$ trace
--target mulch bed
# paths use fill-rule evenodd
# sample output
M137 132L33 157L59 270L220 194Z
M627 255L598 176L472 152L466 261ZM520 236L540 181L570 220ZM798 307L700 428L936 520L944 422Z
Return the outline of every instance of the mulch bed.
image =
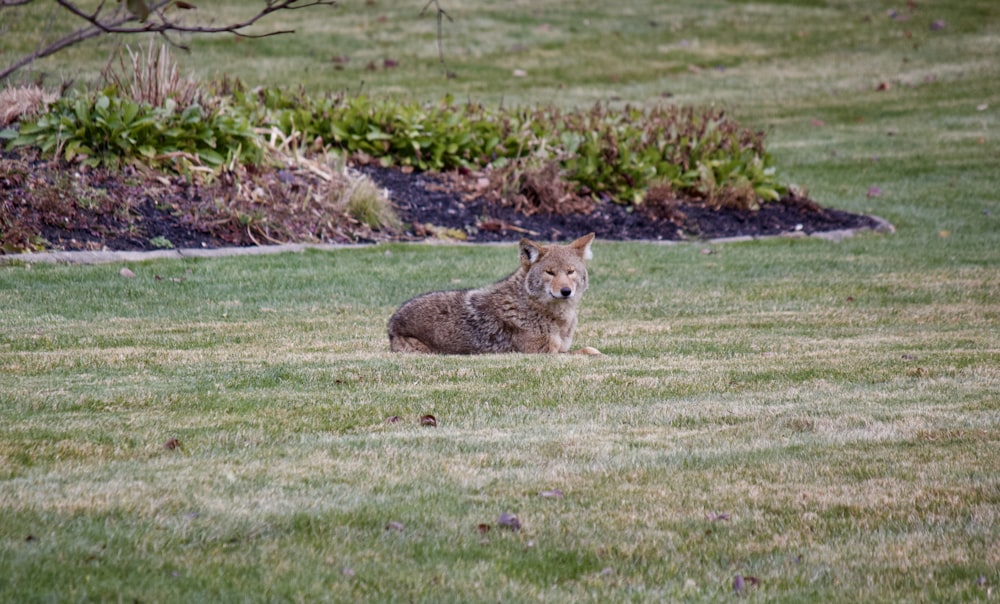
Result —
M600 203L588 214L522 213L481 198L470 199L454 190L453 179L434 174L409 174L390 168L366 167L365 171L380 185L387 188L405 223L418 225L427 224L464 231L471 242L491 242L514 241L526 236L543 240L571 239L594 231L601 240L657 240L712 239L747 236L756 237L799 232L809 234L847 229L879 229L881 223L873 217L822 207L809 200L789 196L778 202L765 204L758 210L712 209L694 200L679 203L669 218L657 218L615 203Z
M307 173L284 170L256 171L196 186L182 178L133 171L84 170L28 155L2 151L0 160L0 253L20 252L26 249L77 250L151 250L168 243L176 248L213 248L287 242L341 243L416 240L438 236L472 242L503 242L528 237L543 241L572 239L590 232L605 240L671 240L769 236L790 233L810 234L847 229L879 229L881 223L873 217L820 207L810 200L791 196L753 211L709 208L697 200L677 200L661 213L639 210L608 202L583 204L589 212L529 211L498 202L495 195L483 194L483 175L471 173L418 173L371 164L358 167L388 192L405 226L398 232L375 231L345 217L322 216L322 222L309 222L291 201L279 204L310 185ZM261 204L247 198L248 191L266 191L270 202ZM258 223L247 229L246 216L255 216ZM567 207L580 208L579 198Z

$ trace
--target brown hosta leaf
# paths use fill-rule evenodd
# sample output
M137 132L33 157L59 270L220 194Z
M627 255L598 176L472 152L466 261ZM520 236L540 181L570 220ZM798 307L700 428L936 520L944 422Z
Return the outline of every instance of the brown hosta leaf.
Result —
M425 414L420 419L420 425L430 427L437 427L437 422L436 417L430 414Z
M385 530L387 531L391 530L395 531L402 532L405 528L403 524L397 521L391 521L386 524Z
M183 448L181 442L176 438L171 438L164 443L164 448L168 450L175 450Z
M553 489L551 490L547 490L540 492L540 496L546 498L563 498L563 492L559 489Z
M516 515L504 512L505 513L501 513L497 521L498 526L512 530L516 532L520 530L522 525Z

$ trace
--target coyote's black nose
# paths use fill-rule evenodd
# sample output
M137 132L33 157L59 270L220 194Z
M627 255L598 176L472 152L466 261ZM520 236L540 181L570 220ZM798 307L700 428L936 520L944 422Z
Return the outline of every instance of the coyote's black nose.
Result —
M572 289L569 287L563 287L560 291L561 295L565 298L571 297L572 293Z

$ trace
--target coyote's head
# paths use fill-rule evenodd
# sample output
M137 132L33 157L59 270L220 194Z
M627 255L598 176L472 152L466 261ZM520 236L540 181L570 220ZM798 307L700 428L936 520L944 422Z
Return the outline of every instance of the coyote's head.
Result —
M587 288L588 278L585 261L593 257L590 246L596 234L592 233L574 241L567 245L552 245L544 246L527 239L522 239L519 246L522 268L526 271L525 288L530 297L545 304L570 301L576 302Z

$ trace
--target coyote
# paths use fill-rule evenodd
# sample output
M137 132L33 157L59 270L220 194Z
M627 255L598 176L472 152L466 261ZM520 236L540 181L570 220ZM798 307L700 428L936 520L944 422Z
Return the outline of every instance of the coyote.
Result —
M585 260L592 258L590 246L596 234L592 233L565 245L541 245L525 238L519 242L520 267L508 277L489 286L476 289L432 292L411 299L394 313L387 324L391 351L449 354L507 353L560 353L569 351L577 321L577 306L589 283ZM574 352L595 355L602 354L594 348L586 347Z

